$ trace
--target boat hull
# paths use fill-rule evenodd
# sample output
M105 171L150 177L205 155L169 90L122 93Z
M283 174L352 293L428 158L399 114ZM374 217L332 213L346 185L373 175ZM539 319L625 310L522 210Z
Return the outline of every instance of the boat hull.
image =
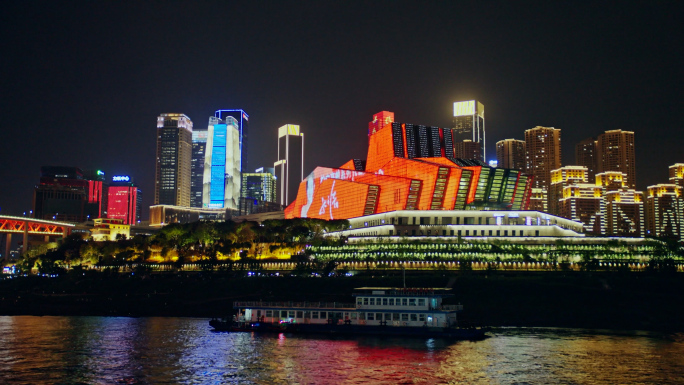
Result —
M369 335L410 336L432 338L448 338L464 340L481 340L487 337L488 328L447 328L425 327L385 326L340 324L319 324L285 323L281 324L261 323L243 324L225 321L211 320L210 324L215 331L234 332L259 332L315 334L344 335Z

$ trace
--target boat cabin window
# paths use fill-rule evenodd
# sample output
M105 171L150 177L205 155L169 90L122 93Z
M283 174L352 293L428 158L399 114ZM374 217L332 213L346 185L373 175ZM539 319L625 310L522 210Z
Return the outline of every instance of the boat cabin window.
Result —
M408 315L409 314L401 314L401 321L407 321L409 320Z
M420 298L422 299L418 299L418 306L425 306L425 302L426 303L424 298Z
M394 306L394 298L389 298L388 301L390 306Z
M282 310L280 313L280 318L287 318L287 312L286 310Z
M353 320L357 319L357 314L356 312L352 312L351 315L351 319Z
M360 297L358 297L357 300L357 306L360 305L364 304L363 303L363 299Z
M331 318L340 319L342 319L342 312L334 312L336 313L331 313Z
M417 314L413 313L414 314L410 314L410 321L417 321Z
M392 313L385 313L384 319L386 320L384 321L391 321L392 315Z
M416 299L414 298L410 298L409 301L409 306L416 306Z
M350 318L350 314L349 312L345 312L344 314L344 318L345 320L349 320Z
M374 313L367 313L367 320L372 320L376 319L374 317Z
M408 300L407 298L402 298L402 306L407 306Z
M388 300L387 298L383 298L382 300L382 304L383 306L387 306L388 304Z
M317 311L313 311L312 314L312 319L318 319L319 317L319 312Z
M363 305L368 305L368 299L369 298L365 297L363 299Z
M271 310L266 310L266 317L272 317L273 315L272 313L274 312Z
M320 313L320 318L322 319L326 319L327 317L327 312L323 311L321 312Z
M381 313L376 313L376 320L382 321L383 319L383 314Z
M262 312L261 310L257 310L257 318L260 318L262 313Z
M296 314L296 318L303 318L303 311L297 311Z
M295 312L294 310L290 310L288 316L288 318L295 318Z
M419 314L419 321L421 322L425 322L426 317L425 314Z
M369 301L371 306L374 306L375 304L375 298L370 298Z
M400 314L398 313L393 313L392 320L395 321L399 321L400 319Z

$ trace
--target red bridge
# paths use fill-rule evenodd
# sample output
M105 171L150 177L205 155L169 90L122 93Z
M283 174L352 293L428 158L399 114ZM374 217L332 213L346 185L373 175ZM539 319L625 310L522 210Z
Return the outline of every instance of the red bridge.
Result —
M9 257L9 251L13 234L23 234L23 243L24 251L27 251L28 241L29 235L39 235L44 236L45 242L48 242L50 237L66 237L71 233L71 229L75 226L74 224L52 221L23 217L5 216L0 214L0 233L7 233L4 257L6 261Z

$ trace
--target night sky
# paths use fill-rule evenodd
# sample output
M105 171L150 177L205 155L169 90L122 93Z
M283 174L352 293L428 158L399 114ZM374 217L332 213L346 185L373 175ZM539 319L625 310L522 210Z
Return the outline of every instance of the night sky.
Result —
M684 121L684 1L598 2L581 1L505 2L475 1L425 2L367 1L263 2L196 1L124 2L15 1L4 3L0 15L0 103L2 114L0 144L0 214L16 215L31 209L33 186L38 183L41 165L60 165L102 169L109 175L131 175L144 190L144 219L153 200L156 118L160 113L180 112L190 116L196 128L204 128L216 108L243 108L250 116L250 167L271 166L276 159L277 128L285 123L299 124L306 137L305 173L317 166L338 166L352 158L365 158L368 120L379 110L393 111L398 122L450 126L453 101L477 99L485 105L488 159L495 159L494 142L506 138L524 139L524 130L540 125L562 129L563 164L574 164L574 143L610 129L635 130L638 189L668 180L668 165L684 161L682 150Z

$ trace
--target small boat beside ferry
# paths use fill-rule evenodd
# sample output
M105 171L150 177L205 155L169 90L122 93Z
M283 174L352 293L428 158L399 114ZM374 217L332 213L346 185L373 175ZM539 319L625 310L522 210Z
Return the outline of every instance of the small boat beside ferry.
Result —
M452 297L451 288L400 288L362 287L354 290L355 303L287 302L235 302L233 307L237 312L233 319L211 320L210 325L217 331L244 332L313 333L362 335L388 335L403 336L444 337L468 340L477 340L486 338L487 328L458 328L457 314L464 309L462 305L446 305L442 303L444 298Z

